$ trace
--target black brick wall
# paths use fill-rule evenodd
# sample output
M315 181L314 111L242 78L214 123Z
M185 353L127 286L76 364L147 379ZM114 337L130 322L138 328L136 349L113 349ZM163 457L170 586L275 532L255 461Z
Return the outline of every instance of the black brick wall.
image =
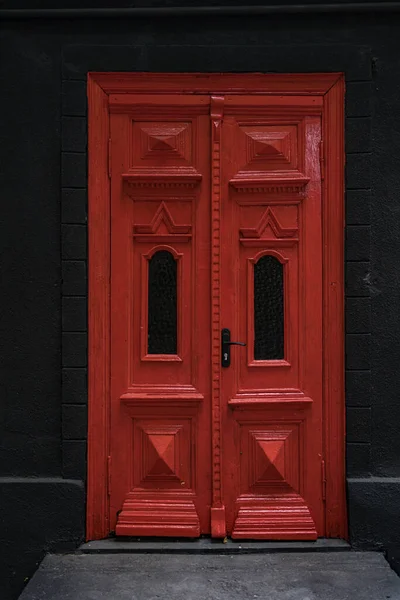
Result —
M367 476L371 471L371 379L370 375L371 313L371 303L369 290L371 241L370 208L370 168L372 148L371 128L372 82L365 81L348 83L346 87L346 110L345 133L346 165L346 231L345 248L346 270L346 309L345 313L346 325L346 388L347 476Z
M62 166L61 218L62 228L62 419L62 472L64 477L86 479L87 398L87 167L87 154L86 83L73 81L62 83L62 132L61 136Z

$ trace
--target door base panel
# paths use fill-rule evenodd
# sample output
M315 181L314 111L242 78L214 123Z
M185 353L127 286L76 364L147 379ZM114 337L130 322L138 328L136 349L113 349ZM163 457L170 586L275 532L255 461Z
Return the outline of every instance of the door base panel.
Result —
M277 498L265 501L261 504L251 504L240 506L232 534L232 539L301 540L316 540L318 536L314 521L306 504L299 496L291 498Z
M116 528L116 535L129 536L156 536L179 537L198 537L200 534L200 522L193 502L189 500L173 500L169 499L164 501L156 500L140 499L128 498L125 503L122 510L118 517Z

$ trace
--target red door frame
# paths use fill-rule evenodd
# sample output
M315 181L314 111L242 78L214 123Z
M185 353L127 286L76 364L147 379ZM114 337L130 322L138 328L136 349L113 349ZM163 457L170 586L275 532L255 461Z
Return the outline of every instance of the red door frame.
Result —
M89 324L88 365L88 456L87 521L86 538L90 540L107 537L109 533L108 483L109 429L110 398L109 393L110 361L110 182L108 169L109 143L109 96L118 93L213 93L322 96L323 148L321 155L324 172L322 192L323 268L323 333L324 410L326 505L326 536L334 538L347 538L347 528L345 482L345 412L344 389L344 77L342 73L314 74L203 74L89 73L87 82L88 102L88 138L89 160L88 187L88 262Z

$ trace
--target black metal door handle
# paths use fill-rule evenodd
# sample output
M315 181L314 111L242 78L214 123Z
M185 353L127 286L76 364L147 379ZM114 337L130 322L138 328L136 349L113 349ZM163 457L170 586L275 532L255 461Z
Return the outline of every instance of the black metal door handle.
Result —
M230 366L230 347L233 345L246 346L246 343L240 342L231 341L230 336L230 330L227 328L223 328L221 331L221 366L226 368Z

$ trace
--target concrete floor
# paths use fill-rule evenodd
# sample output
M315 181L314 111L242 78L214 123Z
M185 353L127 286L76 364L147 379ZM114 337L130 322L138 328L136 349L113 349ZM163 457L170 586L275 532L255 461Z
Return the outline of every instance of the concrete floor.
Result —
M48 555L20 597L20 600L153 600L159 599L176 600L244 600L257 598L262 600L400 600L400 581L381 554L369 552L324 552L236 555L102 554Z

